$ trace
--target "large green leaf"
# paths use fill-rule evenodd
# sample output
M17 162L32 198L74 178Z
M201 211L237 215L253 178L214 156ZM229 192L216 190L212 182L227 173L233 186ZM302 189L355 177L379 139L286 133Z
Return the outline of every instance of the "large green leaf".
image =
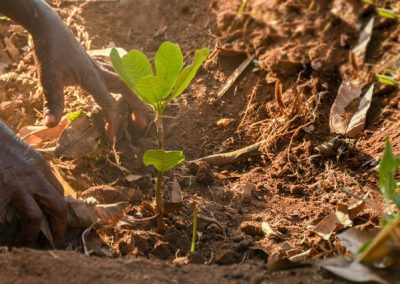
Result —
M145 152L143 157L143 161L146 166L154 166L158 171L163 173L173 168L184 161L185 157L182 151L166 151L162 149L157 149L159 150L149 150Z
M395 174L399 166L399 161L394 154L389 139L387 139L385 147L384 154L380 163L379 170L379 185L382 193L386 202L392 199L396 196L396 185Z
M176 82L183 65L183 56L179 45L166 41L160 46L156 54L155 60L156 74L159 77L163 80L163 87L165 90L165 97L169 95Z
M146 76L139 80L135 87L137 95L146 103L151 105L157 110L162 101L163 97L165 94L164 81L158 76L150 75L152 76Z
M206 58L207 58L209 54L209 50L208 48L204 48L202 49L196 50L193 62L188 66L183 69L178 78L174 87L172 97L169 99L172 99L180 95L188 86L195 76L198 70Z
M110 54L110 59L112 63L114 69L121 79L123 81L133 90L134 90L135 82L128 74L121 57L120 56L117 50L118 49L113 48Z
M153 75L152 67L146 55L138 50L132 50L128 53L121 57L117 49L113 48L110 54L110 58L113 66L115 70L122 80L133 90L135 90L135 86L139 80L145 76Z
M142 52L138 50L132 50L122 57L122 61L125 67L127 73L133 81L135 85L136 85L139 80L144 77L147 76L153 75L153 72L152 67L146 55Z

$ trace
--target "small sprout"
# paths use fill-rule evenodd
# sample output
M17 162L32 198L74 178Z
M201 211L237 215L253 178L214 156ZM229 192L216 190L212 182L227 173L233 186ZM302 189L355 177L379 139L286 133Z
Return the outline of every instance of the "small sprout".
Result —
M400 15L393 11L388 9L382 8L377 8L378 15L386 18L393 19L400 19Z
M67 114L67 117L69 121L73 121L79 117L82 113L82 110L80 110Z
M385 146L384 154L380 163L379 170L379 186L389 213L389 215L394 215L390 205L390 200L394 201L397 207L400 208L400 199L396 191L397 186L397 182L395 179L395 175L400 165L400 160L394 155L392 147L388 138Z
M399 76L397 71L389 69L390 70L385 71L385 73L383 74L376 74L376 77L379 83L383 84L398 87L400 86Z
M239 17L242 15L248 4L249 0L242 0L242 2L239 8L236 16Z
M191 249L191 253L195 253L196 248L196 244L197 228L197 219L198 221L197 214L197 207L195 203L193 206L193 229L192 234Z

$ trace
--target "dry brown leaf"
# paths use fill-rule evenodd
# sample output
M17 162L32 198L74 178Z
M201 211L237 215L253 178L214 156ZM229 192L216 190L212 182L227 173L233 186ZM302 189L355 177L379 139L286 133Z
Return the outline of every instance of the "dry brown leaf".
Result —
M181 187L176 177L174 177L173 184L172 183L171 198L171 202L176 203L181 203L183 200L181 193Z
M356 261L350 263L340 258L332 259L326 264L321 265L323 268L336 275L347 280L361 283L364 282L371 282L384 284L388 284L388 282L375 273L368 267L363 265Z
M282 257L283 256L278 253L274 253L268 257L267 266L269 272L284 270L288 269L302 266L302 264L300 263L295 263L286 258Z
M323 218L313 229L313 231L325 240L329 240L332 234L347 227L351 227L354 223L352 221L357 214L363 210L364 206L364 202L360 201L354 205L350 206L338 203L336 213L332 213Z
M93 199L88 199L84 200L80 199L75 199L69 196L64 198L67 203L68 207L68 222L69 226L79 228L84 228L89 227L96 222L101 225L109 225L117 222L125 216L125 210L128 205L128 202L122 202L111 204L96 204L96 201Z
M357 44L352 50L351 52L354 54L356 61L355 63L359 66L361 66L364 62L367 49L369 42L370 42L373 30L374 22L375 17L371 17L362 31L359 37Z
M65 115L56 127L50 128L45 127L47 126L24 126L19 130L18 134L24 142L33 147L36 148L40 147L44 141L49 140L58 140L64 130L70 123L69 119Z
M357 255L361 246L370 241L373 237L377 235L378 231L379 230L375 229L367 231L362 231L356 228L351 228L338 235L338 237L344 246L355 256Z
M343 81L338 91L338 94L331 108L330 115L330 121L329 119L331 133L343 134L349 137L353 138L359 135L363 131L365 124L366 116L370 106L374 89L374 85L371 85L365 95L361 97L364 83L356 83L354 84L348 81Z
M89 118L86 114L82 113L77 118L73 120L70 124L62 133L55 151L55 155L62 157L74 159L82 157L86 155L91 152L95 151L97 147L97 139L100 135L100 131L96 125L92 125Z
M70 185L62 176L58 169L54 164L50 163L50 166L53 172L53 173L62 186L64 190L64 196L70 196L74 198L77 198L77 194L76 192Z

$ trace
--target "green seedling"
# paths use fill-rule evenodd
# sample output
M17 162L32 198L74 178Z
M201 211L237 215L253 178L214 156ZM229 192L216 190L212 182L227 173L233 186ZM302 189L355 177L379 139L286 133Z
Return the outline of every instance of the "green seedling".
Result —
M193 211L193 229L192 234L191 249L191 253L195 253L196 248L196 244L197 226L197 208L196 204L194 204Z
M397 187L397 182L395 178L395 175L400 166L400 160L394 155L392 147L389 139L387 139L383 156L379 166L379 186L386 206L390 217L395 217L390 205L390 201L393 201L400 210L400 197L396 191Z
M394 11L389 9L381 8L377 8L377 12L379 16L391 19L396 19L396 20L400 19L400 15Z
M400 82L398 79L398 73L396 70L390 69L388 70L386 70L384 74L377 74L376 76L378 81L382 84L398 87L400 87Z
M154 62L155 68L154 70L148 58L143 52L134 49L121 57L117 49L113 49L110 54L110 58L113 66L118 75L126 84L142 101L150 106L154 110L159 144L159 149L147 151L144 155L144 161L145 165L153 165L159 172L156 184L156 206L158 217L158 226L159 230L163 230L163 205L161 189L164 173L184 161L184 156L182 152L178 151L164 151L164 129L162 117L165 110L172 100L178 97L189 85L195 76L200 67L209 54L208 48L199 49L195 51L193 63L183 68L183 56L179 45L167 41L160 46L156 53Z

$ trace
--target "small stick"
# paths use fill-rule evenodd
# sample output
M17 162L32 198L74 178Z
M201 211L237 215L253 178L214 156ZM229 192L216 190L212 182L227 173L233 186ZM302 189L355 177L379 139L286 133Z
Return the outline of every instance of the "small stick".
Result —
M230 76L224 84L219 90L217 95L219 99L220 98L225 94L232 85L238 78L249 65L252 61L254 59L255 55L251 55L251 56L245 59L241 64Z
M267 140L263 140L256 143L246 147L240 149L235 151L217 154L212 155L201 158L194 161L194 162L199 161L207 162L209 165L214 166L219 166L233 163L248 157L254 156L264 144Z
M245 112L241 121L238 127L237 128L236 132L239 132L240 129L245 120L246 119L251 106L251 104L255 95L256 95L258 89L259 79L258 80L255 87L253 89L251 95L247 104L247 106Z

